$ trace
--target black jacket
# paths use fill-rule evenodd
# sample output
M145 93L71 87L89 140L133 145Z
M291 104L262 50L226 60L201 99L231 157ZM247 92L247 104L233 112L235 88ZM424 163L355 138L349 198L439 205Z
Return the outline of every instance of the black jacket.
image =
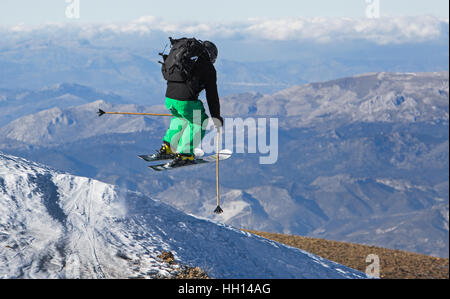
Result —
M202 57L197 61L195 69L193 71L193 77L197 79L197 83L190 87L185 83L168 81L167 84L166 97L182 101L198 100L199 93L205 89L208 106L212 117L222 120L220 113L220 105L217 87L217 75L215 67L209 60Z

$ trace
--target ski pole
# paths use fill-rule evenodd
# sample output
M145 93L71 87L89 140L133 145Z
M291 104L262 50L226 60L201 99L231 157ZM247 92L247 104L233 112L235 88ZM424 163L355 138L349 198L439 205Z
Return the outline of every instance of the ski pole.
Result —
M217 141L217 148L216 167L216 183L217 201L217 206L215 210L214 209L214 213L219 214L221 214L223 211L220 206L219 184L219 151L220 133L220 128L218 128Z
M174 116L171 114L167 114L149 113L142 113L124 112L106 112L100 109L99 110L97 113L99 116L100 117L105 114L111 114L128 115L136 115L153 116L166 116L170 117Z

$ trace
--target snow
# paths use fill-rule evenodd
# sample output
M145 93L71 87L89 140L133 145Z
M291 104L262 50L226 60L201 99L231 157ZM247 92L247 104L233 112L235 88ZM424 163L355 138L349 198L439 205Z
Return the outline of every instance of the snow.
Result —
M319 257L304 251L262 238L220 223L186 214L158 201L137 193L91 179L58 172L41 165L23 159L0 153L0 278L123 278L142 277L146 278L171 277L177 273L179 266L167 264L157 257L162 251L171 251L179 265L199 266L212 278L366 278L365 274Z

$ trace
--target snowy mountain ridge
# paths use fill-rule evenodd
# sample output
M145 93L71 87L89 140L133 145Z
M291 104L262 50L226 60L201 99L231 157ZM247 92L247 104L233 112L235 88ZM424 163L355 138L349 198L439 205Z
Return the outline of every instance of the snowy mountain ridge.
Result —
M279 158L277 164L265 169L260 166L255 155L237 153L223 166L221 178L224 214L216 216L210 212L215 206L215 182L211 181L214 169L203 166L187 170L190 175L154 174L135 156L158 149L170 119L149 117L119 115L98 117L95 112L100 108L106 111L154 112L167 112L164 106L145 106L112 103L106 93L67 84L30 93L42 97L41 101L46 102L44 95L88 95L85 100L102 99L80 105L60 106L19 117L0 128L0 151L40 162L63 171L136 190L188 213L208 218L237 227L260 231L275 232L336 240L403 250L448 258L448 123L449 119L448 72L422 73L363 73L356 76L292 87L274 94L248 93L223 98L221 108L225 117L241 118L274 116L279 118ZM16 99L21 91L4 92L6 99Z
M366 278L365 274L297 249L290 247L208 220L188 215L169 206L134 192L95 180L54 171L44 166L13 156L0 153L0 278L89 278L174 277L180 266L169 265L156 257L164 250L170 250L179 264L197 266L205 270L210 277L219 278Z
M41 111L37 113L24 116L17 119L0 129L0 135L8 139L35 145L56 145L75 140L84 139L97 135L118 133L120 134L147 131L151 131L162 126L154 119L150 119L142 117L128 117L119 115L111 118L104 118L100 119L95 113L99 107L107 110L114 106L106 103L102 100L98 100L93 102L77 106L73 106L65 108L55 107ZM127 105L114 105L115 109L131 112L153 112L160 107L154 107L151 111L133 104ZM34 128L33 132L29 131L30 126Z
M292 118L296 121L287 122L292 126L299 127L331 123L338 125L360 122L371 123L377 122L390 123L411 123L415 122L436 123L448 123L449 119L448 107L449 85L449 72L417 73L381 73L370 73L323 82L313 83L292 87L270 95L265 95L254 104L257 115L285 115Z

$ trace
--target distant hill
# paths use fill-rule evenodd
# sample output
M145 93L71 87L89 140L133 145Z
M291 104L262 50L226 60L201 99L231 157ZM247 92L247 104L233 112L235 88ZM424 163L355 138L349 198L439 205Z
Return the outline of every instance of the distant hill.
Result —
M83 85L75 84L63 83L37 90L11 89L0 89L0 127L14 120L23 116L37 113L41 111L57 107L61 109L84 104L99 100L103 100L112 103L118 104L122 102L122 98L115 94L97 90Z
M219 89L221 96L253 91L271 94L290 86L345 77L368 72L448 71L448 21L425 17L414 21L428 29L421 31L404 29L403 24L407 25L411 22L408 18L399 20L393 19L386 20L390 25L377 26L377 20L370 20L369 24L360 25L364 20L343 20L339 21L346 34L335 36L334 32L323 41L315 38L335 28L333 19L328 25L326 20L301 20L314 27L319 25L318 31L309 36L311 28L300 30L294 26L288 30L299 30L298 34L292 34L292 40L274 40L252 36L242 37L256 28L251 24L247 29L235 28L230 32L219 34L214 29L214 41L219 47L219 58L216 64L218 71ZM147 105L157 104L164 98L165 82L162 78L158 55L168 42L168 37L178 35L186 29L192 34L191 28L205 28L204 26L166 25L161 25L176 31L159 30L160 22L145 24L139 21L121 28L119 24L63 25L51 24L29 28L20 25L12 28L0 28L1 39L0 44L0 88L34 90L64 82L71 82L113 92L119 95L128 103ZM431 40L422 40L423 35L434 35ZM224 30L223 24L217 24L219 31ZM265 25L259 28L265 36ZM138 31L127 31L135 27ZM198 35L210 34L202 31ZM370 35L366 30L373 31Z

